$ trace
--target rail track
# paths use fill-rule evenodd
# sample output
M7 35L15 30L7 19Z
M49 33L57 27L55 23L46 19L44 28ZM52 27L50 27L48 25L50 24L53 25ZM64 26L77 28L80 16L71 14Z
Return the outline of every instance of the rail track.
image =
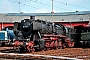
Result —
M0 48L1 53L0 51L0 57L5 58L12 59L10 58L15 59L34 59L47 60L54 60L52 59L57 60L90 60L90 48L83 48L85 49L81 48L72 48L58 49L54 50L53 48L53 50L41 51L37 52L25 53L17 53L15 52L16 53L12 52L8 53L10 52L4 53L1 52L8 49L9 52L10 50L14 48L10 47L12 48L6 47L0 47Z

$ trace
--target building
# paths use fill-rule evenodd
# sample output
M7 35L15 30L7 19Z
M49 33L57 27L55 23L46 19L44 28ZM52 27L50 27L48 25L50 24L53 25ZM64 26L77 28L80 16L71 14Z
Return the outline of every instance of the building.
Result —
M17 22L19 22L23 19L30 19L30 16L35 16L35 19L39 19L47 21L49 21L57 23L62 23L64 25L69 26L73 26L71 27L79 25L87 26L89 24L90 16L90 11L82 11L80 12L67 12L53 13L54 14L50 13L12 13L0 14L0 30L4 27L11 26L15 25L12 23Z

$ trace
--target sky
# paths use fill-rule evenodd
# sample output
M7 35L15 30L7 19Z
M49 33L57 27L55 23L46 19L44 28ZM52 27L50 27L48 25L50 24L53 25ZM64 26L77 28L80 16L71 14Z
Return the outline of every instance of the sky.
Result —
M57 13L58 12L75 12L76 10L79 11L90 11L90 0L7 0L0 0L0 13L21 13L19 12L28 13L51 13L52 12L52 4L53 5L53 12ZM53 1L53 4L52 3L52 1Z

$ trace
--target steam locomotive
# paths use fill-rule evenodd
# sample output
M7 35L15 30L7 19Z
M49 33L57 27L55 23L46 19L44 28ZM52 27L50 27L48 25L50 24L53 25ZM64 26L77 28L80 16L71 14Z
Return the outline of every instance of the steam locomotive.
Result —
M41 20L37 19L39 20L31 19L23 19L25 20L21 20L21 22L15 22L14 25L13 29L15 36L15 37L12 43L10 44L12 45L17 48L14 48L20 52L22 52L26 50L30 52L33 51L44 50L51 49L62 48L69 47L73 47L74 46L74 42L71 42L69 36L68 38L66 34L67 32L65 26L64 26L61 24L49 22Z

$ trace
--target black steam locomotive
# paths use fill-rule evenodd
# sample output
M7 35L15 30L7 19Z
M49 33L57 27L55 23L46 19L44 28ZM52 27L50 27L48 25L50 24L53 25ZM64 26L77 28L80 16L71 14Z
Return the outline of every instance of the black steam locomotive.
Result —
M30 39L32 35L32 34L36 34L38 37L40 39L42 35L40 34L52 34L52 33L56 34L60 34L65 35L66 34L66 30L64 26L61 24L54 24L54 26L52 22L47 22L40 20L35 20L25 19L20 22L22 23L15 22L14 25L14 33L17 39L21 40L22 39L29 39L30 41Z
M13 31L14 29L15 39L12 44L14 47L15 45L17 49L18 48L21 53L22 50L25 51L23 50L34 51L46 49L59 48L63 47L61 48L68 47L73 47L74 45L74 44L72 41L71 43L69 37L66 36L66 32L67 33L65 28L66 27L61 24L56 23L48 22L41 20L37 19L39 20L31 19L23 19L25 20L21 20L21 22L16 22L14 23L14 27Z

